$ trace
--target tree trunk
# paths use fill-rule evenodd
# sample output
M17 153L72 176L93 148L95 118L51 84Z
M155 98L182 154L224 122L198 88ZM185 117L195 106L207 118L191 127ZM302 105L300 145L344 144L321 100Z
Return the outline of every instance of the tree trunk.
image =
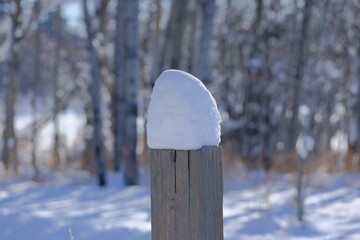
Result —
M358 61L357 66L357 75L358 79L357 84L357 89L356 102L354 105L353 113L354 123L350 125L350 130L348 131L355 131L349 134L350 135L354 135L353 139L352 140L349 136L349 149L346 157L344 169L348 172L355 172L360 170L360 163L358 155L360 151L360 110L359 112L360 106L360 61ZM360 47L358 47L358 58L360 58Z
M126 154L124 180L127 185L133 185L137 184L138 173L137 170L137 160L136 156L137 140L137 129L138 101L138 84L139 80L138 57L138 16L139 0L127 0L126 28L125 51L126 81L126 117L127 115L126 124L126 138L127 152Z
M94 140L92 136L93 132L93 127L91 126L94 126L93 119L92 108L91 103L87 103L85 107L86 118L85 135L85 147L81 163L81 168L86 170L90 172L91 173L96 173L97 169L96 168L96 161L94 157Z
M10 63L9 70L9 77L7 81L6 89L5 102L5 109L6 113L4 130L3 135L3 160L6 171L13 169L16 174L18 174L18 167L17 144L17 138L15 132L15 107L19 82L20 81L19 76L18 54L12 46L12 59Z
M290 127L290 148L295 149L296 140L299 134L299 130L302 126L299 126L298 117L298 113L300 102L300 97L301 85L303 78L306 62L308 51L308 42L309 26L311 15L313 0L306 0L304 10L302 26L301 35L299 46L298 59L295 77L294 88L294 96L293 100L292 113L293 113ZM304 174L304 170L307 159L303 159L299 157L298 171L297 186L297 214L299 222L303 222L304 209L303 182Z
M124 159L125 139L125 98L126 88L125 90L124 67L124 57L125 35L125 26L126 12L124 11L125 5L125 0L118 0L117 6L116 21L115 48L115 77L113 95L113 99L114 137L114 155L113 157L114 171L118 172L122 163L120 162Z
M155 21L155 28L152 34L152 48L151 53L152 57L151 74L151 79L150 79L152 88L154 85L156 80L160 73L159 67L159 45L161 32L160 30L161 10L161 4L160 0L154 0L157 8L156 16Z
M52 162L54 169L58 169L61 161L60 156L59 150L60 146L60 129L58 117L60 110L59 104L60 100L58 96L59 83L58 80L58 73L60 61L60 52L61 48L60 44L61 40L60 17L61 15L60 10L60 6L57 6L55 24L56 39L56 43L55 60L53 70L53 99L54 103L53 110L54 137L53 148L53 157Z
M294 93L292 103L292 114L290 127L289 131L290 135L289 139L290 149L294 149L297 137L298 137L299 133L298 110L299 110L301 85L304 73L305 66L308 48L309 23L310 22L312 5L314 0L306 0L304 9L302 27L301 31L301 35L299 43L297 64L296 68L296 72L294 80L294 84L293 93Z
M100 96L101 87L100 80L101 82L100 68L97 51L93 44L94 35L93 34L93 30L91 25L90 18L88 11L87 0L83 0L83 8L88 42L88 50L90 55L90 59L92 80L91 93L92 97L94 125L93 131L94 147L94 154L97 167L98 178L98 182L99 186L106 186L105 173L105 167L103 155L102 123L101 118L101 94Z
M200 44L199 60L197 72L197 76L202 82L207 82L209 77L209 65L212 35L213 25L213 21L216 9L215 0L207 0L205 1L201 1L202 17L201 31Z
M184 33L185 23L184 19L186 15L186 11L187 5L189 0L174 0L172 4L170 16L166 32L165 41L160 64L162 70L170 68L178 69L180 65L180 62L182 58L182 41Z
M41 61L40 63L41 55L41 44L39 24L39 18L37 21L37 26L35 38L35 43L34 66L34 74L32 83L33 95L31 101L32 110L33 118L33 126L31 139L32 145L31 162L33 170L33 180L38 180L39 176L39 169L38 169L36 152L37 148L37 137L38 133L37 122L37 103L38 83L41 79L40 69ZM37 5L36 9L35 9L37 17L39 15L40 9L40 5Z
M3 134L3 157L2 155L4 166L7 171L13 168L14 172L18 175L18 167L17 144L17 138L15 132L15 109L17 94L18 87L20 79L19 72L19 41L15 34L16 31L19 26L20 16L21 15L20 8L21 4L20 0L14 1L15 7L15 11L12 16L12 23L10 52L9 67L9 76L7 80L5 100L5 113L6 111L5 124Z
M306 161L306 159L299 158L297 173L297 186L296 184L297 192L296 200L297 210L297 219L301 222L303 222L304 214L304 172Z
M195 2L188 12L189 16L187 20L187 24L189 25L188 36L186 37L188 42L187 45L188 49L187 50L188 54L185 69L188 72L197 74L196 71L198 71L200 50L200 31L199 31L201 23L201 10L198 3L196 2ZM200 80L202 80L201 77Z

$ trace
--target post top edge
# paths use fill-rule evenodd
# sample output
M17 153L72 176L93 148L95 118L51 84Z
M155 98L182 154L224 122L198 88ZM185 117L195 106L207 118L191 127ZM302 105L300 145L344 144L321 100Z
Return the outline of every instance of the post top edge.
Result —
M151 152L152 151L197 151L207 149L211 149L209 148L216 149L223 149L219 146L204 146L198 149L159 149L149 148Z

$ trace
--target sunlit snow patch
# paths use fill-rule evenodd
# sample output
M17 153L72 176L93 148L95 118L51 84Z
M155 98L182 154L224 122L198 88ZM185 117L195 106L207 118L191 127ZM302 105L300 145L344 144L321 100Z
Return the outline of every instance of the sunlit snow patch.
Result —
M217 146L220 141L220 126L221 118L215 101L211 94L200 80L188 73L178 70L167 70L160 75L156 81L151 98L148 111L147 134L147 142L149 147L153 149L163 149L192 150L199 149L204 146Z

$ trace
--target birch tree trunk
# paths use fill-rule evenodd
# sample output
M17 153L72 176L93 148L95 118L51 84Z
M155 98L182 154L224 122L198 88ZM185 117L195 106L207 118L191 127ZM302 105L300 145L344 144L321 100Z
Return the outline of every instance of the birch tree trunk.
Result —
M180 65L180 62L182 58L182 42L184 33L185 23L184 19L186 15L186 10L189 0L174 0L172 4L170 16L166 32L164 48L162 53L160 65L162 70L164 69L171 68L178 69Z
M17 144L17 138L15 132L15 121L14 123L15 115L15 107L19 82L18 59L18 54L16 50L12 46L12 58L10 62L9 69L9 77L7 80L5 99L5 109L6 113L4 130L3 135L3 160L6 171L13 169L16 174L18 174L18 167Z
M360 106L360 61L358 61L358 69L357 73L358 79L357 96L356 108L357 110L356 118L357 130L357 138L358 142L356 147L354 148L358 151L356 152L360 152L360 140L359 142L360 136L360 110L359 112ZM357 165L355 170L360 171L360 161L357 161ZM358 56L360 59L360 47L358 47Z
M200 31L199 31L201 24L201 10L197 1L192 4L189 4L189 8L188 13L189 16L187 20L187 24L189 25L189 29L187 33L188 48L187 50L188 54L186 64L187 62L186 68L185 66L186 71L196 73L196 75L198 75L197 70L198 72L199 57L200 53L199 48L200 50ZM200 80L202 80L201 77Z
M209 77L209 68L211 44L213 25L213 21L216 9L215 0L200 0L200 3L202 11L202 19L201 30L199 60L197 72L197 75L202 82L207 82Z
M18 167L17 144L17 138L15 132L15 107L18 87L20 79L19 74L19 43L18 39L15 34L16 31L20 24L19 24L21 4L21 0L15 0L14 3L14 7L12 15L11 43L10 48L9 71L9 76L7 80L6 88L5 101L5 111L6 115L5 120L5 124L3 134L3 157L3 161L5 168L8 171L11 167L17 175L18 171Z
M162 10L161 9L161 4L160 0L154 0L154 4L156 5L157 10L155 20L155 28L152 34L152 48L151 52L152 56L151 75L151 86L153 87L155 83L156 78L158 77L160 73L159 66L159 45L161 32L160 29L160 23Z
M117 3L116 24L115 45L115 75L113 97L113 107L114 129L114 155L113 157L114 171L119 171L122 161L124 157L125 141L125 99L125 82L124 75L125 71L124 66L124 57L125 35L125 26L126 12L124 11L125 7L125 0L118 0Z
M353 116L351 116L350 121L349 132L353 132L348 134L354 136L352 137L349 136L348 145L349 143L349 149L346 156L344 170L348 172L355 172L360 170L360 163L359 159L357 155L360 151L360 110L359 112L360 106L360 61L357 61L357 78L358 78L357 82L356 101L353 108ZM357 56L359 60L360 58L360 48L358 45Z
M83 152L83 155L81 163L81 168L90 172L91 173L96 173L97 169L96 168L96 162L94 154L94 149L95 143L94 145L93 130L94 123L93 116L92 103L86 103L85 108L86 121L85 132L85 148ZM87 88L91 93L91 87L89 86Z
M137 140L137 129L138 99L138 84L139 80L138 57L138 24L139 0L127 0L126 8L127 12L126 17L126 30L125 49L126 83L126 135L127 155L125 159L124 180L127 185L133 185L137 184L138 173L137 170L137 160L136 156Z
M59 104L60 100L58 94L59 85L58 81L58 73L60 61L60 51L61 47L60 43L61 41L60 17L61 15L60 11L60 7L59 5L57 6L55 24L56 43L55 60L53 70L53 99L54 103L53 110L54 137L53 150L53 166L56 170L59 166L61 161L60 156L59 150L60 146L60 129L58 117L60 110Z
M294 93L292 101L292 114L290 128L289 130L290 134L289 142L290 140L290 149L294 149L296 139L299 133L298 110L299 112L300 99L301 83L303 78L305 65L306 61L308 46L309 24L311 15L311 11L313 2L312 0L306 0L303 15L303 19L297 57L296 73L295 73L293 93Z
M260 168L261 164L260 158L256 151L257 147L261 148L263 138L261 135L263 129L260 127L262 119L261 108L262 105L261 98L264 94L262 90L265 79L263 78L264 70L268 67L265 62L266 53L262 48L266 41L261 32L261 27L263 20L263 0L256 0L256 10L255 21L252 23L251 30L249 37L251 41L251 48L248 57L249 59L245 67L246 77L243 84L244 92L244 98L243 103L244 115L246 118L245 125L242 136L243 145L247 147L244 148L245 156L247 157L255 159L255 166ZM260 106L257 108L251 107L253 106Z
M311 15L313 0L306 0L304 8L303 19L302 24L301 35L299 45L298 59L295 77L294 88L294 94L292 110L293 114L290 129L291 138L290 136L291 146L294 150L296 139L298 135L300 127L298 121L298 114L300 98L301 84L303 80L304 71L308 52L308 44L309 26ZM299 156L298 167L297 192L296 203L297 201L297 217L300 222L303 222L304 208L304 189L303 191L304 186L303 182L304 176L304 171L307 160Z
M100 105L101 101L101 94L100 96L101 87L100 80L101 82L100 70L100 66L97 51L93 44L94 36L87 5L87 0L83 0L83 9L87 34L88 48L90 60L91 68L92 82L91 91L93 107L94 129L93 127L94 150L94 154L97 167L98 178L98 182L99 186L106 186L105 173L105 168L103 154L103 145L102 132L101 109Z
M358 79L357 84L357 97L355 106L356 108L356 113L355 117L356 121L356 131L357 129L356 138L357 142L352 148L354 152L360 152L360 110L359 112L360 106L360 61L358 61L358 68L357 75ZM356 165L354 170L354 166L352 161L355 159L351 159L351 163L347 162L347 168L350 169L351 167L351 171L359 171L360 169L360 161L357 161L357 167ZM358 57L360 60L360 46L358 49Z
M40 62L41 56L41 44L39 24L39 19L37 19L37 25L35 39L35 43L34 66L34 73L32 85L33 91L33 95L31 101L32 111L33 117L33 126L31 139L32 145L31 162L33 170L33 179L34 181L38 180L39 176L39 169L37 163L37 158L36 154L37 148L37 137L38 133L37 122L37 102L38 82L41 78L40 70L41 60ZM38 17L40 10L40 4L35 7L36 14Z
M297 219L301 222L303 222L304 208L304 173L305 163L306 159L304 159L300 158L299 161L297 172L297 181L296 185L297 191L296 199L297 209Z

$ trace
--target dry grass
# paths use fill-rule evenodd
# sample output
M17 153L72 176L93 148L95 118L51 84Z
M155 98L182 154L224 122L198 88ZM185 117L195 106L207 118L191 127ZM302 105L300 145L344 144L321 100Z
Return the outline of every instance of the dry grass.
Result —
M343 172L360 172L360 153L355 153L354 151L350 150L344 155L328 150L319 156L313 153L309 154L306 165L305 174L316 172L336 173ZM230 140L222 144L224 173L230 169L229 172L234 166L242 165L249 169L253 169L257 167L256 160L252 159L245 159L241 157L238 151L238 143ZM282 173L295 173L297 169L299 159L297 154L294 150L286 154L282 154L278 153L273 156L272 161L271 171Z

